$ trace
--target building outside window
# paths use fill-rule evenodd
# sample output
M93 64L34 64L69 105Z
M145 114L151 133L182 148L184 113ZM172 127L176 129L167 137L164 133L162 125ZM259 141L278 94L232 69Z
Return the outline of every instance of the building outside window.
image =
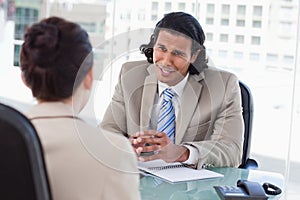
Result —
M158 11L158 7L159 3L157 2L152 2L152 11Z
M238 19L237 21L236 19L236 26L239 27L244 27L245 25L245 20Z
M185 10L186 8L186 4L184 3L179 3L178 5L178 9L181 10Z
M290 55L284 55L283 58L283 62L286 63L290 63L290 64L294 62L294 56Z
M261 43L261 38L258 36L252 36L251 39L251 44L254 45L260 45Z
M291 32L292 33L294 31L296 31L296 28L292 22L288 21L282 21L282 23L281 21L279 25L280 33L281 35L287 37L285 36L289 36Z
M258 20L253 20L252 23L252 27L255 28L261 28L262 25L262 21Z
M238 44L243 44L244 42L244 35L236 35L235 38L235 42Z
M171 11L172 7L172 3L170 2L165 2L165 11Z
M158 18L157 14L152 14L151 17L151 21L156 21Z
M215 12L215 5L213 4L207 4L207 13L212 14L216 13Z
M209 41L213 41L213 33L206 33L206 40Z
M227 44L228 40L228 34L220 34L220 42L226 42Z
M245 16L246 14L246 6L244 5L237 5L237 15Z
M258 53L250 53L249 58L251 61L259 61L260 59L260 54Z
M235 51L233 53L233 57L236 59L240 60L243 59L243 52Z
M229 19L226 19L222 18L221 21L221 25L224 26L228 26L229 24Z
M213 25L214 23L214 18L208 17L206 19L206 24L209 25Z
M83 22L79 23L85 30L91 33L95 33L97 30L96 23L92 22L86 23L88 22ZM130 20L130 15L126 16L129 17Z
M267 61L274 62L278 61L278 55L276 54L268 53L266 56Z
M261 17L262 15L262 9L263 11L262 6L253 6L253 16L257 16Z
M198 13L200 10L200 3L198 2L196 3L192 3L192 13Z
M230 13L230 5L228 4L223 4L221 10L222 15L229 15Z
M19 57L21 46L22 43L19 41L17 40L23 40L23 38L26 28L33 23L39 20L39 13L38 8L30 8L18 7L17 5L16 9L15 18L15 34L14 57L14 66L19 66Z

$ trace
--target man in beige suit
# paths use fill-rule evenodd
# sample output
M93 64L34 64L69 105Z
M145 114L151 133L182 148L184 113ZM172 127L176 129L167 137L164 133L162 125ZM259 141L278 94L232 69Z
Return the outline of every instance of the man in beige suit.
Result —
M240 91L237 78L234 74L208 66L206 60L204 42L204 32L196 19L188 14L180 12L166 14L157 24L149 44L141 46L141 50L146 55L148 62L144 61L129 62L124 64L121 70L118 84L116 86L112 100L100 125L105 129L129 136L131 142L141 161L146 161L156 159L162 159L168 162L183 162L199 169L208 166L238 166L241 160L243 135L243 123ZM163 100L162 93L165 88L169 88L175 92L172 104L175 111L175 140L171 141L165 132L156 131L158 127L159 109ZM145 152L154 152L149 156L141 156Z
M20 58L23 82L32 90L33 96L37 98L38 104L29 110L27 115L34 125L37 131L43 147L47 172L49 179L52 196L54 200L94 200L105 199L109 200L116 199L125 200L140 199L139 186L139 174L137 169L136 156L129 141L124 137L114 133L104 132L86 123L77 116L87 102L93 81L93 73L92 69L93 61L92 47L89 41L88 34L77 24L55 17L51 17L31 26L26 32Z

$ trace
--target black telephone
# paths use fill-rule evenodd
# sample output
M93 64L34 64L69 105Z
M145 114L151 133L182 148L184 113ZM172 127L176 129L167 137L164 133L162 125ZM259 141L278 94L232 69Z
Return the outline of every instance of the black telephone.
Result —
M240 180L237 182L237 186L214 186L215 189L217 193L222 200L238 200L243 199L260 200L264 200L268 199L268 197L265 192L263 187L258 183L245 180Z

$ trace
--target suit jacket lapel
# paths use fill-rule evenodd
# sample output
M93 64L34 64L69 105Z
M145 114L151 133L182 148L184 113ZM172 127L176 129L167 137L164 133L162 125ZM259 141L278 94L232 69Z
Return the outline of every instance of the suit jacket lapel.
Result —
M181 101L180 106L180 111L178 112L178 116L176 120L176 131L175 140L176 144L180 144L186 130L190 122L194 112L198 104L198 103L202 88L202 85L198 82L204 78L204 74L200 73L199 75L190 75L190 76L183 92ZM152 111L154 103L155 96L157 92L157 78L155 72L154 65L150 65L148 68L149 76L145 77L144 87L141 99L141 107L140 120L141 130L145 130L149 127Z
M146 129L149 127L152 111L153 106L156 92L157 92L157 78L154 70L154 65L150 65L147 70L148 70L149 74L145 79L143 92L141 102L142 100L141 107L141 122L141 129Z
M203 74L199 74L201 75L190 75L185 87L181 98L180 107L176 121L176 127L175 142L176 144L180 144L190 122L194 112L198 104L199 99L202 89L202 85L198 82L203 78Z

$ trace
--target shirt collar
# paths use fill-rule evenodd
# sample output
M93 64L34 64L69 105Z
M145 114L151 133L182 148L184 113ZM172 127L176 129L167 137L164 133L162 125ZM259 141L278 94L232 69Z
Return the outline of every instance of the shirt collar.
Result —
M182 96L183 90L187 82L189 75L189 73L187 73L187 74L184 78L184 79L179 82L179 83L174 86L169 86L165 83L158 81L158 87L159 85L158 89L159 95L160 97L162 93L166 88L171 88L175 93L177 95L180 97Z

